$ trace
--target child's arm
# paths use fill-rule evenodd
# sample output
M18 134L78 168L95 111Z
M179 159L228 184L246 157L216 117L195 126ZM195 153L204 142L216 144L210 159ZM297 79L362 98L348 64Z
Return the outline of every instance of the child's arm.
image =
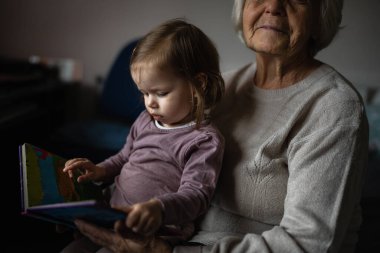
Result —
M222 164L224 149L224 138L217 133L209 132L207 134L198 136L195 140L187 145L184 162L185 166L182 173L181 182L177 192L164 194L156 198L162 202L164 214L163 224L183 224L194 220L200 215L206 212L214 193L220 172Z

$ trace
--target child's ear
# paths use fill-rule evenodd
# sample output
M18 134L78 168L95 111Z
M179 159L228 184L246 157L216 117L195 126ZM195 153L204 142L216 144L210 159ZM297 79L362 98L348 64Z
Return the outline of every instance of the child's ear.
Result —
M207 86L207 75L201 72L202 73L198 73L195 78L196 78L196 80L200 86L201 86L203 91L205 91Z

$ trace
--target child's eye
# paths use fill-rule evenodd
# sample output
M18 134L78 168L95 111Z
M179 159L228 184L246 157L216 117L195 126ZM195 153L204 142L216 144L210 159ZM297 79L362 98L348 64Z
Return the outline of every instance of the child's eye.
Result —
M165 96L170 92L157 92L157 96L159 97L163 97Z

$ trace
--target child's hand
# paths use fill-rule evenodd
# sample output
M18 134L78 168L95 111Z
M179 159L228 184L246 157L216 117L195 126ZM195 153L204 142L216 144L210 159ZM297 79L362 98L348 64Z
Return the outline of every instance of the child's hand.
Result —
M163 214L162 206L160 201L156 199L152 199L146 202L136 204L130 207L126 221L126 226L131 229L135 232L147 236L153 235L159 228L162 224Z
M103 180L104 174L104 169L101 167L97 166L94 164L89 160L85 158L73 158L75 159L68 160L65 164L63 171L68 173L70 177L74 176L77 172L79 176L78 176L77 180L79 183L89 181L99 181Z

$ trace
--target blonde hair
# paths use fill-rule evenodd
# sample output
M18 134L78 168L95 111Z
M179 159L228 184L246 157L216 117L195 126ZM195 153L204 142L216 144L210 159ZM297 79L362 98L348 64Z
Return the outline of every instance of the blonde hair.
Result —
M343 4L344 0L320 0L318 4L319 8L317 9L318 13L317 13L319 29L317 34L313 34L311 39L309 48L312 56L314 56L321 50L329 45L339 30L342 18L342 14ZM245 43L242 30L242 16L245 0L235 0L234 2L232 14L232 21L234 25L236 31L240 39Z
M139 41L132 55L130 64L132 72L137 71L145 64L149 63L160 68L170 68L177 75L187 80L191 83L192 89L196 94L193 99L193 113L196 123L196 127L199 127L201 122L205 117L205 110L210 109L219 101L224 93L224 81L220 73L219 60L219 55L216 48L211 40L197 27L181 19L173 19L163 23L151 31ZM196 78L200 75L204 76L205 85Z

